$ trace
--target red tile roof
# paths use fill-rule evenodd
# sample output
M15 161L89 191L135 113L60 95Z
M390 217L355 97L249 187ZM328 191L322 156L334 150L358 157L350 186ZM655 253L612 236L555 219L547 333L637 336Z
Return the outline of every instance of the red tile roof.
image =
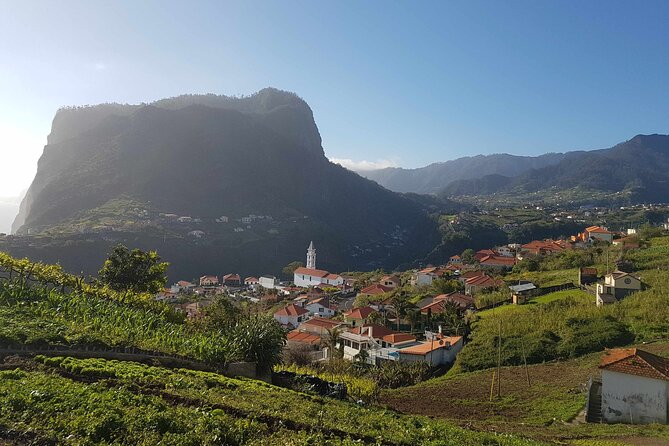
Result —
M636 348L631 348L627 349L614 349L606 351L600 362L599 368L616 372L669 381L669 358L664 358Z
M187 281L185 281L181 280L183 281L178 281L177 284L178 285L182 287L191 287L195 285Z
M479 260L481 265L496 266L506 266L510 267L516 265L516 259L513 257L509 257L489 255Z
M325 318L315 317L311 319L302 323L301 325L308 325L315 326L328 329L332 329L341 325L342 325L342 322L329 319Z
M410 334L406 333L395 333L383 336L382 340L388 343L393 344L403 343L408 342L412 342L416 341L416 337Z
M351 310L345 314L346 317L352 319L365 319L375 312L375 310L368 306L357 308Z
M298 267L294 272L294 274L303 275L308 275L314 277L324 278L324 277L328 276L329 272L327 271L302 267Z
M294 304L289 305L276 311L274 314L278 316L299 316L308 313L308 310Z
M292 342L296 342L309 344L314 345L320 344L321 340L319 336L306 332L302 332L298 330L291 330L287 335L287 340Z
M393 330L381 325L375 324L365 324L365 325L351 329L350 328L349 332L360 335L367 335L376 339L381 339L388 335L399 334Z
M224 281L228 280L239 281L241 280L239 274L226 274L228 275L224 275L223 278Z
M376 295L386 293L392 290L392 288L379 284L373 284L369 286L364 288L360 291L360 294Z
M441 339L433 341L426 341L422 343L415 346L408 347L400 350L400 354L406 354L423 356L428 353L435 351L441 348L445 348L448 346L447 343L453 345L462 340L462 336L456 336L454 337L442 337Z

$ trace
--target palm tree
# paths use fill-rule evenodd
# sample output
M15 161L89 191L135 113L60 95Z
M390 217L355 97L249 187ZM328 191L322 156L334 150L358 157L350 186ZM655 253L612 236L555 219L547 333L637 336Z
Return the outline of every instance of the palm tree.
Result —
M392 301L392 304L395 311L397 323L397 331L400 331L400 325L402 318L406 317L409 311L413 306L406 298L406 297L402 295L395 296Z
M324 346L331 352L332 358L337 357L337 359L343 358L344 352L344 345L341 341L341 330L336 327L331 329L327 329L328 335L323 341Z

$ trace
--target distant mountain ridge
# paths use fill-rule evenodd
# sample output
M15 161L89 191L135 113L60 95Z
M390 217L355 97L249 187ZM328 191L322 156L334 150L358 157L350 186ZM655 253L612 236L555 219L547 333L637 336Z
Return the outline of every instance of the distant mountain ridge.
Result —
M449 161L431 164L422 168L408 169L394 167L368 171L359 171L360 174L393 191L404 193L409 192L427 194L436 194L454 181L474 179L487 175L494 175L517 176L529 170L557 164L565 157L565 153L548 153L537 157L505 154L480 155L460 158Z
M574 188L611 193L627 192L631 202L669 202L669 135L652 134L654 135L638 135L629 140L608 149L568 152L558 164L530 170L517 176L490 175L479 178L452 182L441 191L439 195L447 197L466 195L489 195L499 193L527 193L551 189L558 190L565 190Z
M314 240L319 251L319 267L335 270L382 267L390 268L425 255L439 238L436 228L421 200L397 194L326 160L311 108L295 94L269 88L248 97L236 98L212 95L187 95L140 105L103 104L99 106L62 109L57 114L33 182L12 228L19 234L41 234L49 253L24 243L19 254L59 262L73 270L91 271L104 253L100 248L117 241L148 248L158 248L172 264L171 273L189 279L200 273L230 271L253 274L278 273L289 261L302 260L309 241ZM97 243L96 250L85 251L84 246ZM184 217L176 222L171 215Z

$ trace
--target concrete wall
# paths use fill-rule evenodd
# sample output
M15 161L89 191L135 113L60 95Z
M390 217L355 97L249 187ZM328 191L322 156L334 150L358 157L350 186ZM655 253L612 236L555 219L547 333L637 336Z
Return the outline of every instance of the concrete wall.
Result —
M669 395L669 382L665 381L620 373L607 370L602 370L602 416L605 422L612 423L629 423L636 424L659 423L666 424Z

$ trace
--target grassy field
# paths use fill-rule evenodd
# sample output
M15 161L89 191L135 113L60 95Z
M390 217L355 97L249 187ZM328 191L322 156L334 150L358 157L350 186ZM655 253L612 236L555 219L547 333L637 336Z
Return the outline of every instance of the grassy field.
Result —
M479 312L476 314L480 317L486 317L501 312L523 312L537 304L546 304L550 302L571 298L584 302L594 302L594 296L586 292L579 289L574 289L570 290L565 290L546 294L529 300L526 304L520 305L507 304Z
M669 444L669 426L596 425L583 423L578 417L584 407L586 384L590 376L596 373L601 352L574 359L527 366L503 367L501 371L501 397L490 399L493 369L466 373L451 373L412 387L382 391L381 402L403 413L418 414L450 420L464 426L471 426L477 429L521 434L542 440L567 443L578 440L577 444L597 444L589 441L618 439L620 444ZM639 346L654 353L669 356L669 341ZM496 385L492 390L496 395Z

